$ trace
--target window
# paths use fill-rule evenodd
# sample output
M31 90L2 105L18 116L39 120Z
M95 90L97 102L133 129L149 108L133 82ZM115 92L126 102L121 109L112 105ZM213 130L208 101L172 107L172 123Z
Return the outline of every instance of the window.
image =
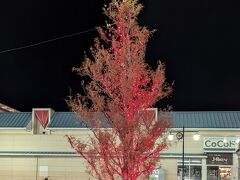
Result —
M189 158L184 160L184 179L187 180L201 180L202 174L202 163L201 159L200 159ZM177 162L177 180L182 180L182 169L183 171L182 161L180 158Z
M165 178L165 171L161 168L157 168L159 169L155 169L152 173L149 178L149 180L158 180L159 179L164 180Z

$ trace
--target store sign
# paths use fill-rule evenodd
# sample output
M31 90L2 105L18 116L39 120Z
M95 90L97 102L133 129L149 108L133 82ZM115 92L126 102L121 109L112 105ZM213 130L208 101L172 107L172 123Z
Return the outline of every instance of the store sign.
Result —
M231 153L208 153L207 162L207 164L222 165L232 165L233 163L233 154Z
M220 150L224 151L224 150L228 151L232 151L234 152L238 148L237 146L237 142L236 144L237 137L225 137L227 138L223 137L205 137L203 142L203 146L204 150L217 150L222 151Z

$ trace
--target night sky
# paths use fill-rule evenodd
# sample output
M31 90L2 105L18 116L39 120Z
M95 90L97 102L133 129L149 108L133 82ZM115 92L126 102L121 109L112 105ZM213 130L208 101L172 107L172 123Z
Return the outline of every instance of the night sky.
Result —
M167 99L162 103L172 105L174 111L223 111L240 110L240 64L239 60L240 46L240 16L239 5L230 0L142 0L141 2L145 7L139 17L139 23L158 30L150 40L145 60L153 67L159 59L166 64L166 74L168 82L174 82L174 91L171 97ZM80 92L80 77L71 71L72 67L80 66L84 51L88 51L93 42L94 37L98 35L96 31L89 32L69 37L36 46L14 51L0 53L0 102L21 111L29 111L33 108L41 107L52 108L57 111L69 111L64 99L68 94ZM28 45L92 29L97 26L105 26L106 17L102 13L102 6L110 1L105 0L69 1L65 0L37 1L29 0L21 1L15 0L9 1L1 1L0 10L0 51Z

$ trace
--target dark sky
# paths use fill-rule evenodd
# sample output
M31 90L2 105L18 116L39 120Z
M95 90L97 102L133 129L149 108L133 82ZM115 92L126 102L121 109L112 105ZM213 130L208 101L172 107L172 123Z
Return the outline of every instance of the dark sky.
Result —
M147 62L152 65L159 59L166 63L166 75L169 82L175 81L172 97L167 99L165 103L172 105L174 111L201 111L224 110L240 110L240 72L239 68L240 38L240 6L233 1L229 0L141 0L145 7L139 17L139 23L158 30L150 40L147 51ZM15 51L0 53L0 102L22 111L31 111L31 108L42 107L50 107L57 111L68 111L64 98L69 95L70 88L74 94L80 90L80 77L71 72L71 67L80 65L83 57L83 52L87 51L97 35L96 30L86 33L62 39L33 47ZM105 26L105 19L101 7L110 1L104 0L70 1L64 0L39 1L27 0L23 1L15 0L0 2L0 51L23 46L91 29L97 26Z

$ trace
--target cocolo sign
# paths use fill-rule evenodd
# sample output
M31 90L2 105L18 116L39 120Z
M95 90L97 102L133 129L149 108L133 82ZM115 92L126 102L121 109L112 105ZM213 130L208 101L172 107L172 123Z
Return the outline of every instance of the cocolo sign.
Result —
M205 139L204 137L203 146L204 150L213 150L213 149L222 151L224 150L231 151L235 151L237 147L236 140L238 138L234 137L226 137L228 138L220 137L206 137Z
M233 163L233 157L231 153L208 153L207 164L211 164L224 165L232 165Z

